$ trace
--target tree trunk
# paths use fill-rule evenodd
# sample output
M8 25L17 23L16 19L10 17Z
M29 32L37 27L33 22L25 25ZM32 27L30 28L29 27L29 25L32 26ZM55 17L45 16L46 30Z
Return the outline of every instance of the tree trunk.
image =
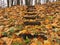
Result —
M17 5L17 0L13 0L13 5Z
M7 5L9 8L9 0L7 0Z
M37 4L37 0L35 0L35 4Z
M30 0L26 0L26 5L30 5Z
M46 0L46 3L50 1L48 0Z
M17 0L17 5L20 5L20 0Z
M23 0L23 5L27 4L25 2L25 0Z
M13 0L11 0L11 6L13 6Z

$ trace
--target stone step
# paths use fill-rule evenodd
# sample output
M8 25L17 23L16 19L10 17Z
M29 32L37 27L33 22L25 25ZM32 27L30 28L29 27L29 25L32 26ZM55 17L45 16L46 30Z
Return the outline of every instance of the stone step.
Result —
M27 12L35 12L37 10L35 9L27 9Z
M29 19L35 19L40 17L37 15L26 15L22 18Z
M35 6L28 6L27 10L28 9L30 8L31 9L36 9Z
M37 12L25 12L25 15L37 15Z
M43 34L44 35L39 34L41 35L38 35L34 34L36 35L26 34L20 34L19 36L25 39L26 39L27 36L30 40L32 38L36 38L40 37L44 39L45 40L47 40L47 37Z
M34 21L31 22L27 21L23 23L25 24L23 25L40 25L41 23L37 21L33 22Z

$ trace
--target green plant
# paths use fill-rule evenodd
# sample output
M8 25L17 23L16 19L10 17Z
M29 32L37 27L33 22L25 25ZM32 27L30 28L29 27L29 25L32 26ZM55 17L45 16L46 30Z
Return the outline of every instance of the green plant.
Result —
M26 35L26 39L25 42L27 45L30 41L30 40Z
M14 33L14 28L10 28L9 32L12 33Z
M8 33L8 37L11 38L15 31L14 32L14 28L10 28L10 29Z
M19 25L15 27L19 30L22 30L23 29L23 25Z
M3 37L4 36L7 36L7 32L2 32Z
M52 16L47 17L51 20L55 17Z
M14 42L13 41L12 45L24 45L20 42L16 42L18 41Z

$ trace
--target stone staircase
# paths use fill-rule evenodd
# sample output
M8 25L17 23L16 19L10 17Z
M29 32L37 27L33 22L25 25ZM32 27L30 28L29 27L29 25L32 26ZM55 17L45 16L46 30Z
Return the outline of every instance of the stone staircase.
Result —
M24 20L25 18L24 25L39 25L42 24L38 21L35 20L39 18L39 17L37 12L35 11L37 11L35 7L33 6L28 6L27 11L26 13L25 11L25 15L23 17ZM27 20L28 20L28 21L27 22ZM30 21L31 20L33 21Z

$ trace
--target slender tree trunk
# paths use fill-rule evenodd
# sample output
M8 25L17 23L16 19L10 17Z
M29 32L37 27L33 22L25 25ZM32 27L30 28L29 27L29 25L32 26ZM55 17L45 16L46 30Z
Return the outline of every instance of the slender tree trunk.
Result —
M28 0L25 0L27 6L27 4Z
M17 0L17 5L20 5L20 0Z
M17 0L13 0L13 5L17 5Z
M26 5L30 5L30 0L24 0L26 1Z
M23 0L23 5L25 5L25 0Z
M13 0L11 0L11 6L13 6Z
M13 6L13 0L7 0L7 5L8 7Z
M30 5L34 4L33 3L33 0L30 0Z
M35 4L37 4L37 0L35 0Z
M49 0L46 0L46 2L49 2Z
M35 5L36 4L35 0L33 0L33 4L31 5Z
M7 0L7 5L9 8L9 0Z

